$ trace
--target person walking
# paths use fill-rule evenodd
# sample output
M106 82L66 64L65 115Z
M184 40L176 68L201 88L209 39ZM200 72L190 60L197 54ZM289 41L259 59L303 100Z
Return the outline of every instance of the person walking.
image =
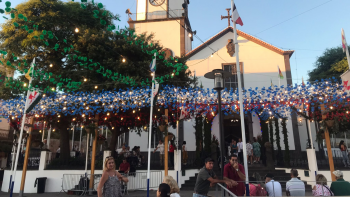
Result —
M233 184L233 182L228 180L219 180L213 170L214 162L215 161L211 158L209 157L205 159L205 165L199 172L197 176L197 178L194 190L193 197L207 197L208 195L209 188L214 186L217 183L225 183L230 188Z
M338 170L336 171L334 171L333 174L335 175L336 179L336 181L332 183L330 188L332 192L333 192L335 196L350 196L350 183L344 180L343 177L343 172L342 172Z
M254 143L252 144L253 148L254 162L255 163L260 163L260 159L261 153L260 149L261 147L260 143L256 140L258 139L254 137L254 139L253 137Z
M163 180L163 183L165 183L169 185L170 187L170 197L180 197L179 192L180 194L180 188L179 190L178 184L174 179L172 176L165 176Z
M169 151L169 156L171 167L174 167L174 155L175 145L173 139L171 142L170 140Z
M326 177L323 176L325 175L319 174L316 177L316 185L312 188L312 192L313 196L331 196L335 195L333 193L327 185L327 181Z
M125 182L129 182L127 177L123 177L120 173L115 170L115 165L114 158L111 156L108 157L106 157L104 164L103 173L99 184L97 190L98 197L120 197L122 196L121 187L121 181Z
M341 140L339 144L339 148L341 152L344 166L346 167L350 167L350 161L349 163L348 153L346 145L345 145L343 140Z
M170 193L171 189L169 185L165 183L161 183L159 186L159 187L157 191L157 197L170 197Z
M282 189L281 184L277 181L275 181L273 180L274 176L272 173L267 173L265 177L265 183L266 191L268 194L268 196L275 197L282 197Z
M250 140L248 140L246 146L247 154L247 158L248 164L253 164L253 147L250 142ZM250 159L250 163L249 161Z
M242 165L243 161L243 145L241 137L240 139L239 137L237 145L238 149L238 153L239 163L241 163Z
M291 180L287 182L286 187L286 192L287 196L305 196L305 186L304 182L298 179L298 171L295 169L291 169L290 173L291 175Z
M164 145L162 141L163 140L159 140L159 143L157 147L153 152L154 154L155 152L155 151L159 149L160 166L163 166L164 164Z
M183 164L186 165L187 165L188 153L187 152L186 141L183 141L182 149L183 159Z
M237 155L232 155L230 158L229 163L224 166L224 180L231 181L232 183L232 187L228 187L228 191L229 190L233 193L238 196L244 196L245 192L245 186L244 182L246 178L245 177L245 173L243 165L239 164Z

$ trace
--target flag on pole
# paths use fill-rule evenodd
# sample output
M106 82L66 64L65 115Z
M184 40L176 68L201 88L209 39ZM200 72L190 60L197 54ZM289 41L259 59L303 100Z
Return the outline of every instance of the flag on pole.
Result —
M181 107L181 111L179 119L180 120L184 119L189 116L189 112L186 111L184 107Z
M347 44L344 31L343 28L341 33L342 35L342 44L343 52L346 52L347 48Z
M28 90L27 99L27 104L25 109L25 113L29 113L35 106L40 100L42 98L42 94L40 94L40 92L34 89L30 89ZM28 72L27 72L25 76L28 80L29 78L29 86L27 87L31 87L32 78L34 71L35 61L35 57L33 61L31 64L31 66ZM30 75L31 73L31 77Z
M232 12L233 14L233 20L235 23L240 25L243 26L243 23L236 8L235 4L234 4Z
M284 79L284 77L278 65L279 77L280 79Z
M150 70L153 72L157 71L156 70L156 59L154 58L151 62L150 66Z
M33 72L34 67L33 64L33 62L31 66L25 75L26 78L30 81L31 80L31 76Z

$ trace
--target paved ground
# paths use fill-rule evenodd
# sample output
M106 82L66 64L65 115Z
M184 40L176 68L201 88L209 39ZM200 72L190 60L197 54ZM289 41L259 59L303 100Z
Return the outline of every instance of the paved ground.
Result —
M45 193L43 194L25 194L24 197L73 197L76 195L68 195L65 193ZM130 194L125 196L136 197L144 197L147 195L146 191L132 191L134 192L130 192L128 193ZM192 197L193 192L191 191L180 191L181 197ZM0 197L9 197L9 195L8 193L0 192ZM150 196L152 197L156 197L156 191L151 191ZM210 195L214 197L218 197L220 196L216 195L216 192L209 192ZM306 192L306 196L312 196L311 192ZM13 197L18 197L18 194L14 194ZM95 197L98 195L93 195L93 197Z

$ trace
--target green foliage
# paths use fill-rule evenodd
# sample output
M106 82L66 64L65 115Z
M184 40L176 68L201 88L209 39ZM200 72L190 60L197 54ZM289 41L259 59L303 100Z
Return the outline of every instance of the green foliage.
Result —
M269 118L269 124L268 122L269 126L269 133L270 141L272 149L273 151L274 149L274 143L273 132L273 128L272 119ZM273 159L275 159L275 155L273 153Z
M39 0L31 0L16 6L18 16L4 23L0 32L0 49L12 55L3 56L2 62L9 62L8 66L13 68L14 63L10 63L15 59L19 59L15 64L25 60L31 61L35 56L36 60L36 71L39 75L32 84L42 90L53 87L67 89L73 85L73 78L75 85L82 83L79 90L86 91L93 91L96 84L100 84L99 89L109 90L130 87L128 83L122 83L130 79L139 83L144 80L151 82L149 67L152 55L145 52L139 43L152 43L153 35L135 35L128 30L129 34L125 34L126 31L118 30L116 34L110 31L116 28L112 20L118 20L118 15L113 16L108 10L103 9L99 11L100 6L90 3L84 3L84 10L79 3L71 2L66 3L56 0L45 3ZM175 70L176 75L164 83L171 84L175 80L179 86L188 86L191 82L189 76L191 71L183 70ZM172 74L174 68L168 66L169 62L157 60L157 76ZM148 45L148 50L162 51L162 46L158 43ZM91 62L96 66L96 62L100 64L99 71L87 66L86 62ZM172 58L171 62L178 62L175 64L185 64L185 58ZM29 68L27 63L18 64L17 68L23 71ZM22 77L13 83L21 85L28 81ZM33 30L29 29L26 18L34 25ZM10 90L5 93L11 93L13 97L22 93L14 92ZM74 32L75 28L79 28L79 33ZM119 74L113 78L111 73ZM115 80L122 75L122 80ZM126 62L121 61L126 58ZM54 67L49 67L50 63ZM88 80L84 84L84 79Z
M286 119L282 119L281 123L282 127L282 131L284 138L285 152L284 156L284 160L286 167L289 167L290 165L290 154L289 150L288 135L288 131L286 125Z
M276 143L278 152L279 151L281 151L280 138L280 132L279 127L278 118L274 118L275 129Z
M309 77L309 81L313 81L323 79L334 77L337 79L340 79L340 75L345 72L348 68L347 61L345 57L346 56L344 52L343 51L342 47L336 47L334 48L326 49L322 56L318 57L317 61L316 61L314 66L315 68L308 73Z
M266 121L261 120L261 117L260 119L260 123L262 131L262 145L263 145L267 142L269 141L268 127L268 123L267 125Z
M200 160L200 154L203 149L203 118L200 116L195 118L195 124L194 129L195 127L196 146L196 159L197 161Z
M208 154L212 153L211 152L211 126L212 122L207 119L205 119L204 122L204 151Z

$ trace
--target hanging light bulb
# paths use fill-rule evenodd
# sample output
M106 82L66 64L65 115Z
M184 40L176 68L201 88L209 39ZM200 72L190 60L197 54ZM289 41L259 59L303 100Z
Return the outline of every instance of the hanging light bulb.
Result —
M22 85L25 87L28 85L25 83Z
M99 86L95 86L95 89L99 88L97 87Z
M79 29L77 28L75 28L75 32L78 33L79 31Z
M211 57L213 57L213 54L211 54Z
M123 57L122 62L125 63L126 61L125 57L124 59Z
M88 81L86 80L88 79L84 78L84 82Z
M188 36L189 37L191 38L192 37L192 33L189 33Z

